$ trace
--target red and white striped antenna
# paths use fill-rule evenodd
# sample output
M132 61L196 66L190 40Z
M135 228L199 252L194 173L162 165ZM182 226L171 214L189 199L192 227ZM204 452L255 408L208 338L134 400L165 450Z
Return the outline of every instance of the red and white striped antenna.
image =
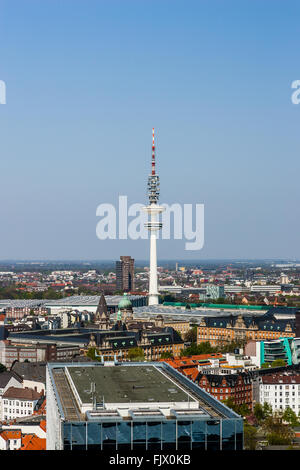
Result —
M154 127L152 130L152 175L155 175L155 151L154 134Z

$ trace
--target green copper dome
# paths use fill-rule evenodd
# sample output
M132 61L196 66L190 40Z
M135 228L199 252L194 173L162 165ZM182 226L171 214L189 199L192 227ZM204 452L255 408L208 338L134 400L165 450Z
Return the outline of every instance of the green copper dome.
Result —
M121 300L118 305L118 309L132 309L132 304L128 297L127 293L124 293L124 295L122 299Z

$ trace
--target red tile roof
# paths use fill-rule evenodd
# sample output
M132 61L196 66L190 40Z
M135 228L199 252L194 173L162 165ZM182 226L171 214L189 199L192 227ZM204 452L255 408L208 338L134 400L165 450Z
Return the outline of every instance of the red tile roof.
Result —
M281 374L277 373L278 374L269 374L262 376L262 383L265 384L281 384L279 383L286 384L300 384L300 374L298 373L294 373L290 375Z
M1 432L0 435L3 439L7 441L7 440L16 439L21 439L21 431L19 430L5 430Z
M46 450L46 439L40 438L38 437L34 434L27 434L22 436L22 444L20 450Z
M11 387L7 389L7 391L3 394L3 398L7 398L20 399L30 400L34 401L39 399L41 395L39 393L32 389L28 388L21 388Z
M46 432L46 420L42 420L40 423L40 426L42 430Z

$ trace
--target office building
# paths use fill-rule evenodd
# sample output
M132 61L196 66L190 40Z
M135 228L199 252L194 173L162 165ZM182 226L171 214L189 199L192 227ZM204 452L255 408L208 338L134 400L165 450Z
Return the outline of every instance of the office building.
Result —
M108 450L112 452L131 450L148 450L162 452L182 451L194 449L213 450L243 450L243 422L242 418L171 367L162 362L119 364L115 363L57 364L47 364L47 450Z
M130 291L134 291L134 260L129 256L120 256L120 261L116 261L116 289L127 292Z

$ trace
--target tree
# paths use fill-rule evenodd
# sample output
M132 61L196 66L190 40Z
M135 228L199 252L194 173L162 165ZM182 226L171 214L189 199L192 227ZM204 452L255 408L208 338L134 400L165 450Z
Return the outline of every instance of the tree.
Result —
M145 359L144 352L142 348L136 347L138 348L135 348L129 349L128 354L128 359L131 361L144 361Z
M271 363L266 362L262 364L261 367L263 369L270 368L271 367Z
M236 404L233 397L230 397L225 400L223 400L223 402L226 406L230 408L236 413L244 417L249 415L250 414L250 410L246 404L244 403L240 405L238 405Z
M244 428L244 443L245 449L250 450L256 450L257 442L257 428L254 426L250 425L246 422L245 421Z
M210 342L206 342L200 343L198 346L194 341L188 348L181 350L180 355L181 357L186 356L205 354L215 352L215 348L211 346Z
M256 403L254 407L254 415L259 424L260 423L263 421L264 417L264 413L262 405L260 403Z
M197 339L197 327L192 327L185 335L184 340L187 342L196 343Z
M263 429L264 433L269 445L278 445L291 444L294 436L293 430L287 425L283 423L282 417L274 416L268 416L264 421L263 425Z
M96 351L98 355L98 352L96 348L91 348L87 351L86 356L91 358L91 359L95 361L99 361L101 359L95 355Z
M263 409L264 419L269 418L267 417L272 417L272 413L273 413L272 407L268 402L264 402L263 405Z
M169 359L173 358L173 357L172 353L168 352L163 352L160 357L162 359Z
M0 373L6 371L7 369L4 365L0 363Z
M297 416L295 412L289 407L287 407L284 412L282 416L283 420L289 424L293 427L297 426L299 424Z
M238 414L239 414L244 417L249 415L251 411L250 410L246 404L244 403L242 404L238 407Z
M234 412L238 413L238 407L235 403L234 399L231 397L226 398L228 399L223 400L223 402L227 407L232 409Z
M277 359L273 361L271 365L273 367L279 367L286 366L286 362L282 359Z

